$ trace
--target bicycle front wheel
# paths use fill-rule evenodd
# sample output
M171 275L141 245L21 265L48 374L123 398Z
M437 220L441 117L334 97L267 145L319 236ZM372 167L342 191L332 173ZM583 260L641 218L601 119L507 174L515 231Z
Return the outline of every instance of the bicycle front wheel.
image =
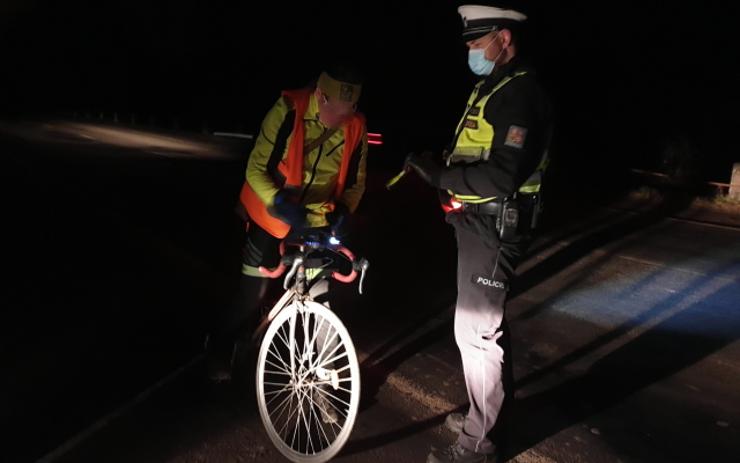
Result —
M257 400L262 421L271 440L278 450L290 460L299 463L319 463L328 461L339 452L350 436L358 410L360 395L360 374L356 353L348 332L339 318L324 305L311 301L294 301L280 312L266 330L259 352L256 378Z

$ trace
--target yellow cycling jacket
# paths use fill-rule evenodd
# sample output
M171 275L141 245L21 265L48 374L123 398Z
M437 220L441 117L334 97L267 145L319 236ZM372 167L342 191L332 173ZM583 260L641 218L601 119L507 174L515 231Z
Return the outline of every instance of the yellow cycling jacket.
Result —
M245 181L240 198L251 219L274 236L282 239L289 230L289 226L269 213L277 193L280 189L288 186L300 189L301 202L308 210L306 226L317 227L328 225L324 214L333 210L336 202L343 203L351 212L357 208L365 187L367 147L367 132L362 114L356 114L338 130L320 144L304 154L302 147L321 137L327 129L320 122L318 116L318 104L311 89L285 92L266 115L248 162ZM296 165L300 167L300 171L295 170Z

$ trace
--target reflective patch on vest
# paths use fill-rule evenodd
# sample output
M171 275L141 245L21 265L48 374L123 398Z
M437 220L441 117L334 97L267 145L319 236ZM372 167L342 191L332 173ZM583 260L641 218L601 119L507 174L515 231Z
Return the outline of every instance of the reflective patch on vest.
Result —
M508 146L519 149L523 148L525 142L528 129L520 126L515 125L511 125L508 130L505 140L505 146Z
M478 116L480 113L480 108L479 106L475 106L475 107L469 109L468 114L471 116Z
M476 120L470 119L466 119L465 122L465 128L477 130L478 128L478 123Z
M508 286L506 282L498 280L493 279L488 276L482 275L473 275L471 281L475 284L484 286L489 288L496 289L504 291L508 291Z

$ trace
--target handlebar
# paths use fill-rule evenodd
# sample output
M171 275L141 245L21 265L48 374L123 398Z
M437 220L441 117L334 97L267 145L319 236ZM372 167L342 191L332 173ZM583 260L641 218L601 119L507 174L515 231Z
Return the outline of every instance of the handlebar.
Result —
M331 276L338 281L345 283L349 283L355 280L357 275L357 271L355 268L355 256L350 250L343 246L338 246L335 250L336 252L344 255L353 265L353 269L348 275L344 275L336 271L332 272Z
M335 237L324 232L315 231L312 236L300 236L295 239L287 238L280 243L280 262L277 267L271 270L261 266L259 268L260 273L270 278L280 278L290 266L290 271L286 277L284 286L287 290L288 283L294 275L299 267L305 263L306 256L315 251L330 250L345 257L352 265L352 271L346 275L333 270L329 275L334 279L343 283L352 283L357 277L359 271L361 275L359 291L361 295L366 272L369 267L369 262L363 258L358 260L352 252L338 241ZM297 246L301 248L301 252L287 257L285 253L286 245Z

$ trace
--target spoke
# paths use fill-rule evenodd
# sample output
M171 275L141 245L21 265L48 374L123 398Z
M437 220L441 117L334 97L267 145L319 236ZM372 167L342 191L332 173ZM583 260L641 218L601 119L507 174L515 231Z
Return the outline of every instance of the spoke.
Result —
M268 396L282 393L287 391L293 386L291 385L287 385L281 389L264 393L265 396Z
M306 445L306 453L308 453L309 444L313 450L314 455L316 452L312 442L310 428L310 416L308 419L305 414L306 413L302 413L303 422L306 427L307 440ZM311 398L304 392L302 393L307 401L311 401ZM312 412L313 408L310 404L308 404L309 414Z
M286 385L285 383L281 383L269 382L263 381L263 384L266 385L281 387L285 387Z
M309 332L310 314L308 314L304 311L301 315L302 320L303 332L303 349L301 361L309 357L308 356L310 347L309 344ZM310 362L307 363L310 365Z
M278 371L268 370L264 370L265 373L273 374L277 375L292 376L292 374L284 371Z
M282 400L280 404L273 410L273 414L280 406L282 406L287 399L295 394L292 394L292 386L285 386L284 388L264 394L266 396L271 395L275 395L270 401L265 404L267 406L282 394L287 392L288 394L286 398ZM269 414L272 415L272 413Z
M352 365L348 363L348 364L343 367L342 367L338 369L334 369L334 372L335 370L337 374L342 372L350 368ZM342 379L339 380L342 381Z
M296 420L293 436L293 437L291 441L291 448L295 448L294 443L295 445L295 439L298 434L298 426L300 422L300 420L299 416L301 412L302 404L302 399L299 393L298 396L298 402ZM300 436L298 440L299 445L300 447Z
M289 392L289 390L290 386L287 386L282 389L274 391L269 392L264 394L265 397L273 395L275 397L272 397L269 401L265 403L265 406L269 406L275 399L281 396L279 395L285 392Z
M324 319L325 318L321 317L321 323L318 322L319 316L317 313L314 313L313 335L311 341L311 345L314 346L318 337L318 334L322 324L323 324Z
M301 315L301 324L303 328L303 346L300 353L300 359L301 364L311 365L309 354L310 347L309 344L310 334L309 336L308 325L311 323L310 318L310 314L308 314L304 311Z
M321 381L316 381L312 384L316 386L321 385L331 385L333 381L329 380L319 380ZM351 377L348 377L344 378L339 378L337 382L339 382L339 383L352 381L354 379Z
M310 434L310 430L311 424L318 423L318 421L316 421L316 414L313 406L309 405L309 412L308 416L309 426L309 436ZM319 433L317 431L317 435L319 440L319 448L320 450L321 441L321 437ZM308 396L308 393L305 394L307 395L309 402L310 405L313 401L312 397ZM316 454L316 448L317 447L313 446L313 453Z
M265 362L276 368L281 369L287 373L291 373L290 368L281 357L278 357L275 353L268 349L268 353L272 354L273 356L283 364L283 367L280 366L270 361L266 358L265 357Z
M337 360L347 356L347 352L345 350L345 352L339 355L338 355L331 359L326 361L320 365L316 366L319 367L323 367L323 366L331 364Z
M343 400L327 391L326 391L321 388L314 388L320 393L330 397L334 399L339 402L340 402L348 407L350 407L349 403ZM343 413L342 412L339 408L334 405L331 400L327 398L326 400L341 414L347 419L347 415Z
M342 347L342 343L337 343L337 345L333 348L331 352L327 354L323 357L325 359L332 356L333 355ZM327 364L328 362L324 360L323 362L321 359L317 358L317 361L315 366L313 367L317 368Z
M316 363L318 364L318 363L323 356L326 351L327 346L331 346L331 345L336 337L338 336L339 332L336 330L334 330L334 333L329 340L328 342L326 338L325 338L322 346L322 350L321 351L317 357ZM339 343L337 347L342 346ZM331 352L333 353L336 349L336 348Z
M285 417L285 421L279 432L284 442L287 443L288 434L289 426L291 422L291 418L294 413L293 403L293 399L297 397L294 393L289 396L290 400L287 406L283 408L283 409L277 418L279 419L282 417L285 410L288 410L288 413ZM279 421L275 419L274 423L279 423Z
M287 339L284 339L279 331L276 331L275 336L271 342L270 346L268 350L274 357L280 361L285 364L286 369L290 370L290 366L286 363L282 356L280 352L280 347L276 341L278 339L286 346L285 349L289 349L287 343Z
M322 348L317 359L321 357L332 344L334 340L334 338L338 335L338 331L329 323L326 329L326 332L323 337ZM335 332L332 334L332 330Z
M303 359L303 353L301 353L299 348L298 343L295 337L295 332L297 328L297 321L298 315L296 312L293 316L291 323L291 330L292 336L289 338L290 344L294 347L290 348L291 356L291 363L293 366L293 371L298 375L298 368L304 364ZM302 376L304 379L306 376L306 372ZM305 346L305 335L304 337L304 348ZM301 313L301 318L305 315Z
M335 427L339 428L340 433L342 429L338 424L334 423L330 423L330 428L332 432L334 435L334 439L335 441L338 437L338 435L335 429Z
M304 391L299 391L302 396L302 404L299 415L300 415L298 421L304 426L303 431L304 429L306 434L305 449L304 454L308 454L308 449L310 444L312 446L310 433L307 425L308 425L305 409L306 406L311 407L307 404L309 399L307 395ZM298 448L301 449L300 438L300 433L299 438Z
M293 395L289 393L270 413L269 411L269 415L272 419L273 414L281 408L285 407L285 403L289 400L289 398ZM267 408L269 405L280 397L281 397L280 393L287 392L285 391L278 391L279 393L269 400L270 401L265 404ZM280 415L271 421L276 422Z
M291 370L289 371L295 372L296 370L294 355L295 350L295 336L296 312L293 312L290 319L289 337L288 338L289 343L288 347L291 357Z
M319 336L320 330L326 318L322 317L321 318L321 323L318 323L318 314L314 313L314 330L312 338L310 342L310 347L314 347L315 346ZM318 355L317 358L318 360Z
M332 383L329 381L325 382L318 382L312 384L315 386L332 386ZM340 390L350 394L352 394L352 391L348 389L341 387L339 387L335 389L332 387L333 390ZM351 378L347 378L347 380L351 380Z
M286 348L290 349L290 346L288 341L289 335L284 332L285 326L286 325L282 325L277 331L276 329L276 336L281 340L282 340Z
M272 420L272 418L273 414L282 409L281 413L273 420L273 423L277 422L280 417L284 411L292 402L292 400L289 404L289 399L290 399L294 396L293 394L289 394L273 411L269 413L269 416Z
M290 423L290 416L292 416L293 412L291 411L286 418L284 425L281 428L279 432L279 433L282 437L285 430L285 436L284 434L283 440L286 444L287 442L287 436L288 426ZM290 397L290 410L292 410L292 406L293 400L296 396L295 394L292 394L288 397ZM282 412L281 415L282 417Z
M329 436L326 435L326 430L324 429L324 425L319 421L319 417L317 415L316 419L316 423L318 427L321 431L321 434L319 435L319 439L321 439L321 435L323 435L326 442L326 446L328 447L331 445L331 441L329 440Z
M320 412L319 414L315 414L317 426L318 428L321 432L322 433L318 435L320 440L322 434L327 444L327 447L331 445L331 441L330 441L328 436L320 419ZM315 400L314 401L312 396L312 401L318 405ZM313 395L313 391L312 389L312 393Z
M321 423L321 418L320 413L321 409L318 403L314 398L313 391L313 387L303 394L309 403L310 410L309 415L309 422L315 422L316 426L321 432L316 434L319 439L319 450L323 450L323 443L321 439L321 434L323 434L326 438L326 434ZM316 447L314 444L314 452L316 451ZM310 420L312 416L315 420ZM328 438L327 443L328 445Z

